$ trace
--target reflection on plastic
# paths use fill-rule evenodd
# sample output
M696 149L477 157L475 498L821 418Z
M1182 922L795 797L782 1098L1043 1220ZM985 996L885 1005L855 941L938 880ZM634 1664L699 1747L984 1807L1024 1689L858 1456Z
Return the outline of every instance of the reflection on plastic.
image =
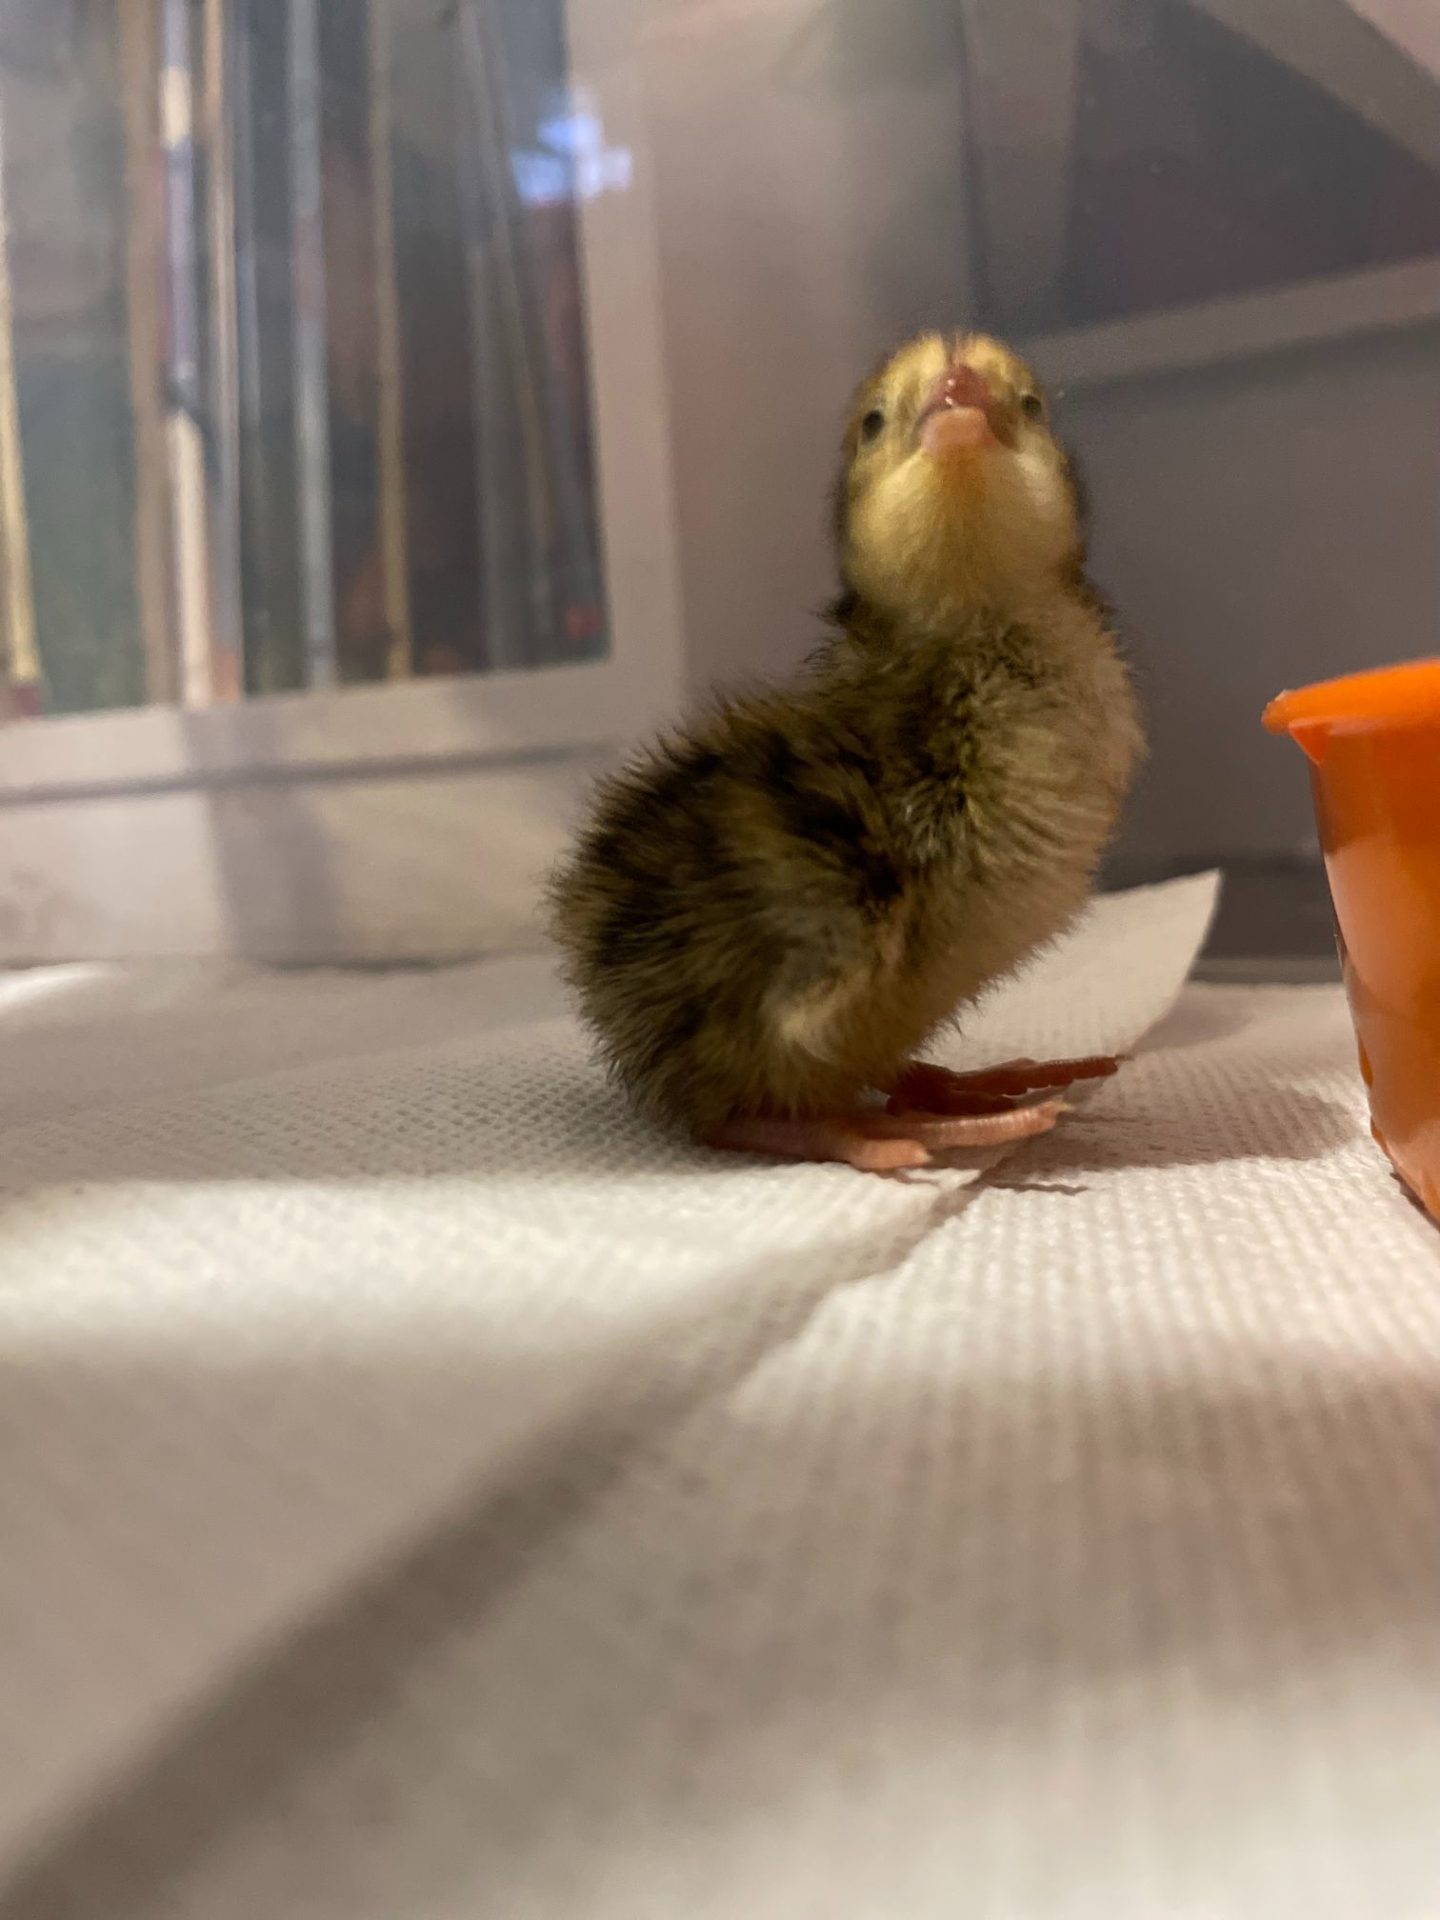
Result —
M564 0L359 0L341 9L306 0L142 0L112 9L0 0L0 115L7 228L0 243L0 558L7 587L0 647L0 718L183 701L198 706L244 694L591 659L607 649L578 228L579 205L631 182L631 153L608 142L594 100L569 89Z
M630 187L634 169L633 153L625 147L608 147L601 118L588 94L578 90L556 102L554 111L538 125L539 149L519 149L512 155L516 182L523 201L532 206L556 205L574 198L587 201L607 192L623 192Z

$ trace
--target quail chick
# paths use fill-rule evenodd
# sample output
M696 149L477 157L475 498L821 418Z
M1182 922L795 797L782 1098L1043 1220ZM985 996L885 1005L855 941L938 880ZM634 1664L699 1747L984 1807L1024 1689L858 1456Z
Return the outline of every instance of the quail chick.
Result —
M1115 1071L1113 1060L1026 1062L967 1076L915 1061L924 1041L1066 926L1084 903L1142 748L1135 698L1103 605L1087 578L1078 486L1032 371L1009 349L987 336L927 334L907 344L858 392L846 428L834 512L841 585L824 645L792 684L723 698L602 783L574 849L551 880L552 920L571 986L610 1066L644 1110L712 1146L887 1170L924 1165L936 1151L1041 1133L1056 1121L1064 1086Z

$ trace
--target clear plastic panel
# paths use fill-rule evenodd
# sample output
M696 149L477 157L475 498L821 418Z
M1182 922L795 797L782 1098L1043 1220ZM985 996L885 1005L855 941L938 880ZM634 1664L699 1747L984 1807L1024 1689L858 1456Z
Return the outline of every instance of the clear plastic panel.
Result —
M607 57L635 72L645 152L618 142L567 70L573 0L0 0L0 138L7 227L0 277L0 702L9 713L59 713L592 659L608 650L593 450L595 373L586 344L585 197L624 194L643 165L656 218L663 352L645 393L605 393L622 441L627 407L668 416L687 672L695 684L785 668L803 653L831 584L824 504L846 392L871 361L915 325L975 322L1020 339L1057 390L1057 419L1092 481L1095 561L1141 669L1154 749L1116 871L1303 850L1311 837L1303 793L1255 720L1279 686L1434 650L1440 572L1440 9L1428 0L620 0L582 0L606 25Z
M598 658L607 650L576 203L582 193L624 189L626 168L570 86L561 0L0 0L0 134L6 225L0 264L0 530L5 586L0 711L46 715L168 702L206 705L243 695Z

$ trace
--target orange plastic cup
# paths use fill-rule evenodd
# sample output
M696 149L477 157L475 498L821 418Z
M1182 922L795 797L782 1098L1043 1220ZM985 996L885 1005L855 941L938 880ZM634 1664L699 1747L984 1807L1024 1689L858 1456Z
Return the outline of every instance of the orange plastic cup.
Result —
M1400 1176L1433 1217L1440 1221L1440 660L1428 660L1348 677L1282 694L1263 716L1270 731L1288 733L1308 756L1343 968L1371 1110L1373 1134Z

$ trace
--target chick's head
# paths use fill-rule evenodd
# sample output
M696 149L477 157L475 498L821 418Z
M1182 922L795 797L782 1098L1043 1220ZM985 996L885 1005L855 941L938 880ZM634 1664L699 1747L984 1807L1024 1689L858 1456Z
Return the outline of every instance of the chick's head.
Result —
M1081 563L1083 546L1079 492L1069 460L1050 431L1047 404L1031 371L1015 353L986 335L928 333L902 347L857 393L848 426L837 498L837 532L845 587L889 617L925 626L978 599L1004 605L1037 591Z

